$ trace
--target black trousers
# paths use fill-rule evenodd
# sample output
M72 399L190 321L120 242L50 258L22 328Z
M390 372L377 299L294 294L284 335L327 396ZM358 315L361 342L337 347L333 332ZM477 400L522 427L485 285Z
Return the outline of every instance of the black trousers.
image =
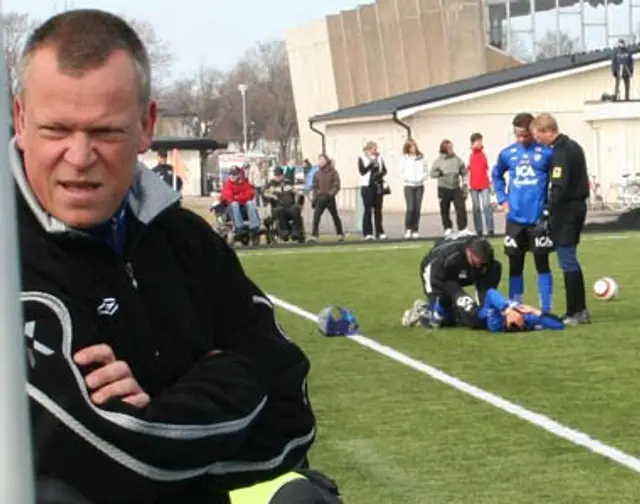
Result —
M405 223L405 230L414 232L418 232L421 213L421 208L424 192L424 186L404 186L404 194L406 206Z
M458 230L464 230L467 226L467 215L465 205L465 199L461 188L452 189L439 188L438 189L438 195L440 202L440 212L442 223L444 229L452 229L453 226L450 215L450 209L451 203L453 203L456 215L457 226Z
M290 235L295 240L301 240L304 234L303 227L303 222L301 208L298 206L292 205L294 206L286 206L276 207L273 212L273 216L276 221L280 235L284 239L288 239Z
M312 231L312 235L317 238L319 234L319 226L320 220L325 210L328 210L332 218L336 230L336 234L340 236L344 234L342 223L338 214L335 197L327 195L318 195L316 198L313 218Z
M615 78L615 89L614 93L616 97L616 99L620 99L620 80L622 80L624 85L625 92L625 96L624 100L629 101L630 99L630 76L627 74L623 74L622 76L616 75Z
M383 224L383 219L382 210L384 197L381 191L376 187L361 187L361 193L364 210L363 215L362 232L365 236L374 234L374 228L375 230L375 236L378 237L384 233ZM374 223L372 227L372 215Z

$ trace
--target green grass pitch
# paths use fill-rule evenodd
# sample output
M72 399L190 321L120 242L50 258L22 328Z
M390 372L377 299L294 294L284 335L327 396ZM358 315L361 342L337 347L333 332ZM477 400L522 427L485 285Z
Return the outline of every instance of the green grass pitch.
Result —
M319 436L311 455L313 465L337 478L347 504L452 504L627 503L640 502L640 474L532 425L349 340L322 337L313 323L280 309L277 316L291 338L303 347L313 363L309 389L318 419ZM579 251L589 288L599 276L614 276L620 287L619 299L611 302L589 300L594 324L562 331L499 335L455 329L400 328L401 313L421 295L418 263L429 245L351 246L239 253L249 275L268 293L316 314L326 304L339 304L355 310L364 335L459 378L633 455L640 455L640 333L636 326L640 318L640 263L636 254L640 247L640 234L586 236ZM527 258L525 287L529 302L536 303L537 286L532 258ZM564 305L562 278L554 256L555 312L562 312Z

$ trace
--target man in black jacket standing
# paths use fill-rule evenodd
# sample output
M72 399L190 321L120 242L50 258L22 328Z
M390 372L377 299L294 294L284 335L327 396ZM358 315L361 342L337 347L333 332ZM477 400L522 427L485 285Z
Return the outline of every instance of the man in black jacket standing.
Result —
M178 192L182 191L183 182L181 177L176 174L173 166L168 163L168 154L166 150L163 149L158 151L158 164L151 170L157 175L170 187L171 187Z
M268 480L301 466L315 437L315 423L305 387L310 364L300 349L285 337L277 323L271 301L246 275L233 251L215 234L204 220L179 206L179 196L150 171L136 164L137 155L150 147L158 109L151 97L149 56L137 35L121 18L98 10L77 10L58 14L36 29L26 43L20 66L20 92L14 104L15 138L11 146L10 166L17 186L23 310L36 475L40 483L39 502L56 501L45 489L64 488L93 504L217 504L229 502L228 490Z
M620 39L618 42L618 47L614 49L611 62L612 74L615 79L615 91L614 93L616 100L620 100L620 79L623 82L625 90L625 100L629 102L630 96L630 81L633 77L634 69L634 63L633 56L627 47L624 40Z
M567 325L587 324L592 321L586 305L586 297L583 272L577 257L577 248L586 219L587 207L586 201L589 196L589 180L584 151L580 145L568 136L560 133L557 122L551 114L545 113L538 116L532 124L533 133L538 141L553 147L550 178L550 188L548 202L549 230L564 276L566 300L566 314L563 321Z

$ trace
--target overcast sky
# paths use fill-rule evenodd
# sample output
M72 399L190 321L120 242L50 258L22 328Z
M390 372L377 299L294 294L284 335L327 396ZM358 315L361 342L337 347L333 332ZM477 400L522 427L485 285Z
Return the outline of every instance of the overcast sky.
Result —
M202 63L221 68L229 68L254 41L283 38L287 29L320 18L330 13L351 8L361 3L355 0L135 0L67 0L66 7L95 7L147 20L153 23L162 39L170 43L173 51L177 56L173 76L194 70ZM43 19L65 8L64 0L2 0L2 11L27 12L35 18Z
M224 69L229 68L255 41L283 38L287 29L360 4L371 2L352 0L90 0L5 0L0 0L4 11L28 12L34 18L43 19L68 7L96 7L150 21L155 27L161 38L169 43L176 57L172 76L177 77L189 73L203 64ZM610 8L615 15L613 34L628 30L628 7ZM536 27L539 34L548 29L555 30L556 26L552 12L536 15ZM590 50L604 45L604 30L600 27L588 29L587 37L590 41ZM575 37L580 35L578 16L562 16L561 30L569 30ZM594 9L589 8L588 19L592 22L603 18L604 8ZM530 21L522 20L516 23L516 29L528 28ZM637 26L640 21L640 9L635 10L633 23Z

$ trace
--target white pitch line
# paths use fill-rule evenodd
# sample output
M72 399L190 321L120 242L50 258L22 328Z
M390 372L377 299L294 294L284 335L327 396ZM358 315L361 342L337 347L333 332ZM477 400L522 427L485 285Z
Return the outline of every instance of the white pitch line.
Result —
M428 243L419 244L399 244L395 245L391 244L379 245L357 246L353 245L344 245L322 246L317 247L311 246L306 246L298 248L284 249L258 250L254 251L250 250L237 252L238 256L243 257L254 257L276 255L311 254L354 252L360 252L373 251L378 252L388 250L416 249L417 248L426 247Z
M504 398L463 381L432 366L417 360L390 347L362 335L348 336L348 338L359 344L441 382L505 412L532 424L556 436L594 452L634 471L640 474L640 459L591 437L587 434L561 424L547 416L534 412ZM273 303L289 312L313 322L317 322L317 316L310 312L276 297L268 295Z

